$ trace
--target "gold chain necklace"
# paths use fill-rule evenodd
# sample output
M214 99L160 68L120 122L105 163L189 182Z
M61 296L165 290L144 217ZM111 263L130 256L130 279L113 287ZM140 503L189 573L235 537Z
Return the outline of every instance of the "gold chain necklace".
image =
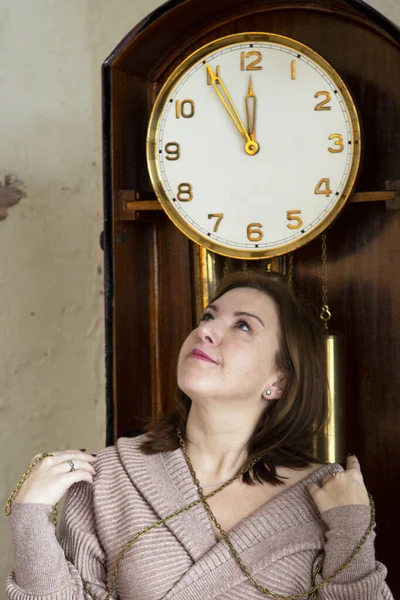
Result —
M282 596L273 592L256 581L248 569L244 564L231 542L228 535L224 530L217 520L210 507L207 500L211 495L204 496L204 494L187 452L185 442L178 428L177 433L182 451L191 474L194 483L204 507L212 521L226 543L233 557L240 568L249 580L263 595L267 595L278 600L295 600L311 596L311 600L316 600L318 590L328 583L349 564L358 553L365 542L375 523L375 508L372 496L368 493L371 509L371 518L370 523L362 539L349 558L333 573L320 582L319 584L301 593L289 596ZM314 573L314 582L316 577L322 569L323 563L323 559L321 559ZM231 482L238 478L243 473L243 469L240 473L229 480ZM252 466L258 461L253 461Z
M209 506L207 500L215 495L252 468L259 461L261 457L254 459L247 467L243 467L237 474L208 494L204 494L187 453L185 443L178 428L177 434L182 451L194 482L198 487L199 499L159 520L136 534L133 538L126 543L117 560L111 583L111 588L107 593L105 600L111 600L122 561L128 551L141 536L181 514L188 511L198 505L203 504L219 532L225 540L238 565L257 589L265 595L271 596L277 600L295 600L313 594L312 599L316 599L316 591L330 581L347 566L360 550L370 532L375 524L375 509L372 497L369 493L371 512L371 522L362 539L347 561L330 576L306 592L290 596L282 596L275 594L255 581L233 547L227 534L218 523ZM44 453L34 460L18 482L8 499L5 508L6 517L11 514L11 501L15 496L30 473L39 462L52 454ZM98 600L87 587L90 583L82 580L83 590L94 600ZM53 525L57 527L58 502L53 509ZM315 572L314 577L322 570L322 559ZM72 560L66 556L67 561L73 564Z

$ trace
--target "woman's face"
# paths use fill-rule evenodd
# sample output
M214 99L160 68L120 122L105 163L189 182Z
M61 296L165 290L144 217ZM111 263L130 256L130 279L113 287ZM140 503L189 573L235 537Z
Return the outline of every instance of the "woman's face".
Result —
M178 362L178 384L181 390L193 400L204 399L254 400L260 402L264 391L270 387L272 393L270 399L277 398L279 373L274 360L278 350L279 321L274 302L265 293L249 288L237 288L227 292L205 310L197 328L190 333L180 351Z

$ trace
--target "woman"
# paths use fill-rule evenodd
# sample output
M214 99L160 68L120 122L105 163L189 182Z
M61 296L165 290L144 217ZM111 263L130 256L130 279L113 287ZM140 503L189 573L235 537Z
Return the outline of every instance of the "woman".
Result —
M323 331L281 278L250 271L233 274L226 279L181 348L178 363L178 392L175 412L152 424L145 435L134 439L120 438L115 446L103 449L97 456L75 450L56 452L37 462L10 503L10 526L15 568L6 581L10 600L76 600L119 598L123 600L257 600L263 598L315 598L319 600L389 600L393 598L385 582L386 568L375 560L370 501L356 456L348 456L346 470L338 464L326 464L312 456L312 439L325 423L327 392ZM47 521L52 507L69 490L59 532Z

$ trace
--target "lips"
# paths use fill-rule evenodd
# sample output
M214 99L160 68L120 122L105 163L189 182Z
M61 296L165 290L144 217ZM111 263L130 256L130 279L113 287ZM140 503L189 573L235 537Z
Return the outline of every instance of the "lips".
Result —
M205 353L200 350L195 348L196 349L193 349L190 355L191 356L198 359L214 363L214 364L218 364L212 358Z

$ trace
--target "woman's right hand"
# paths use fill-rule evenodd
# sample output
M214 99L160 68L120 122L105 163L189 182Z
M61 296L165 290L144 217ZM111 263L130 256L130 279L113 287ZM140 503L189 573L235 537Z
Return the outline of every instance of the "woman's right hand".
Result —
M54 506L64 495L73 484L80 481L86 481L93 484L93 478L96 473L93 464L97 461L98 457L79 450L53 451L52 456L48 456L42 459L32 470L13 499L23 503L42 503ZM72 459L76 470L71 471L71 465L67 462ZM41 455L39 454L33 457L31 463Z

